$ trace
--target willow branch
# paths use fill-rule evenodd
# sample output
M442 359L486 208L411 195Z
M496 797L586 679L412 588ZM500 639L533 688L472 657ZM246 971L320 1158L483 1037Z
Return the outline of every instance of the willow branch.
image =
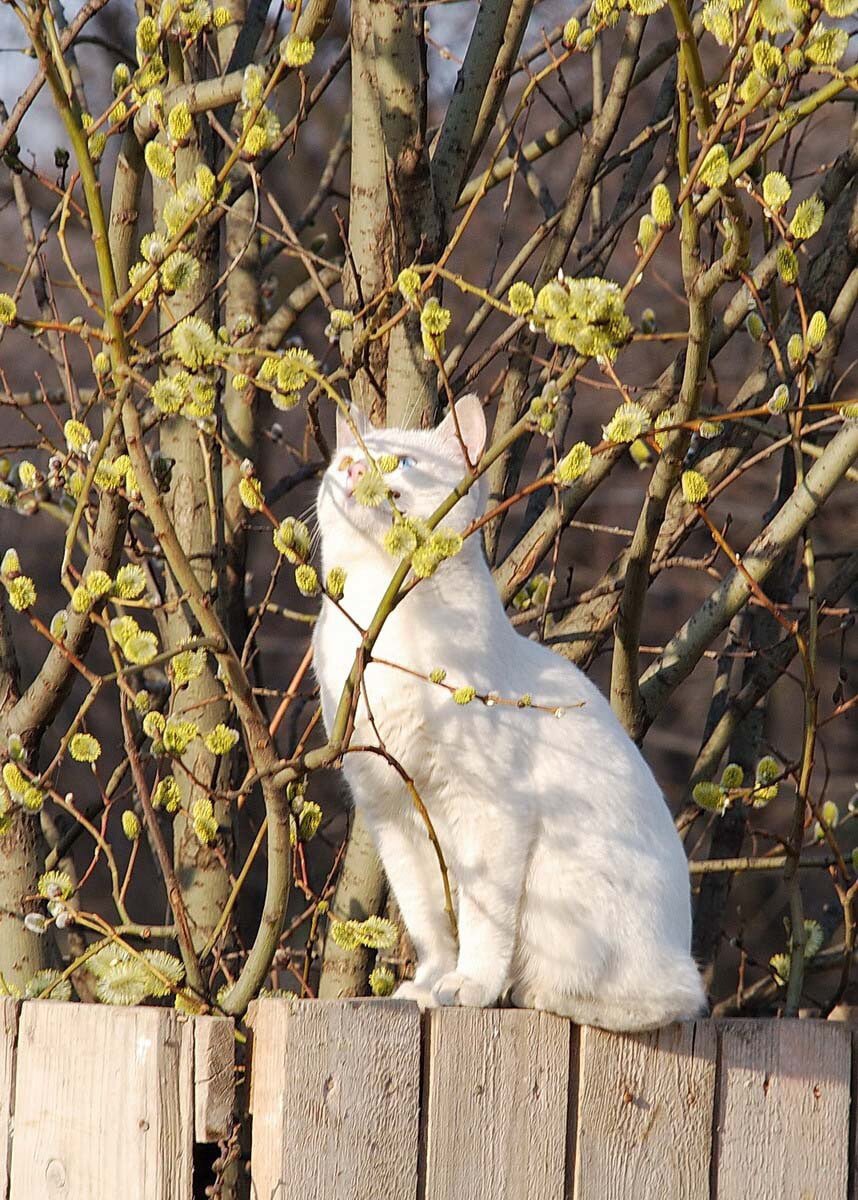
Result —
M180 888L173 869L168 849L158 822L158 816L152 804L136 741L129 717L126 697L122 696L120 702L124 744L131 770L136 792L144 812L147 830L165 886L169 905L175 921L176 934L189 985L201 997L205 996L205 988L189 925L188 916Z
M583 131L593 118L593 104L589 101L576 110L573 116L549 128L533 140L523 145L517 154L499 159L486 173L474 177L465 184L455 205L456 209L467 206L479 190L487 191L509 178L521 158L528 163L535 162L563 144L574 134ZM675 40L671 39L660 44L643 59L635 72L631 87L632 90L649 77L661 66L673 56L676 46Z
M374 119L379 121L382 154L376 168L383 172L376 185L385 192L383 209L372 216L390 224L389 238L392 262L386 265L385 281L415 261L433 261L441 249L441 221L430 169L425 122L426 105L422 17L391 0L369 0L373 45ZM424 355L418 314L410 311L390 332L385 363L386 424L401 425L408 419L419 425L432 419L437 405L436 368ZM360 257L355 242L355 224L366 207L356 188L352 188L352 202L360 211L350 215L350 233L365 299L370 299L362 268L365 261L374 277L382 274L382 264L377 261L380 247L372 246L370 259ZM364 139L371 128L367 113L359 125L355 107L352 156L369 153ZM366 99L362 90L356 93L363 103Z
M164 93L165 112L182 103L187 104L190 112L195 115L224 108L228 109L239 101L244 83L245 68L252 58L261 27L248 25L242 28L253 31L254 43L250 46L248 37L239 33L226 73L217 77L179 84ZM335 0L309 0L302 8L294 30L298 37L307 37L315 43L327 29L335 7ZM135 134L142 144L154 137L158 128L147 105L139 110L134 123ZM279 50L275 49L262 66L264 72L270 75L279 61ZM283 75L284 80L291 72L287 71Z
M782 639L777 645L757 656L750 674L740 691L733 697L701 747L691 772L692 782L712 777L736 729L761 699L782 676L797 652L796 636L792 635ZM820 608L836 605L840 598L858 582L858 551L846 559L823 591ZM807 615L799 620L799 633L807 633Z
M641 686L645 726L651 724L676 689L691 673L708 646L726 627L732 617L750 598L752 590L747 574L758 584L762 584L783 555L822 506L858 456L858 423L850 422L844 425L809 471L803 484L796 489L780 511L751 544L742 558L742 569L734 568L697 611L684 624L643 676Z
M0 131L0 156L6 151L13 139L22 120L29 110L44 85L47 78L42 64L22 93ZM82 29L107 4L109 0L89 0L78 12L61 35L59 39L60 48L65 51L74 43Z
M493 126L502 100L507 90L510 76L533 5L533 0L486 0L478 9L469 44L437 140L432 161L432 173L436 194L444 214L450 211Z
M539 269L534 286L537 290L555 276L565 260L584 214L600 164L615 134L627 101L639 55L645 20L630 15L627 21L619 56L602 111L594 122L591 135L582 150L573 182ZM505 380L493 430L493 438L503 437L521 416L536 337L529 333L521 336ZM496 461L489 478L491 500L496 502L514 489L527 443L522 443L516 449L515 460L509 452ZM501 518L486 527L485 540L490 562L494 559L502 524Z

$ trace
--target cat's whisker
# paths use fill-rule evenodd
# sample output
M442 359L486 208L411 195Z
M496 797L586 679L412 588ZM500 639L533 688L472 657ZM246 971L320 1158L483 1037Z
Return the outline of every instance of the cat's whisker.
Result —
M315 555L321 541L322 533L317 519L307 523L310 536L310 551L311 557Z
M406 408L406 415L405 426L410 429L414 423L416 417L422 406L422 401L415 395L409 402Z
M417 401L416 397L412 397L408 401L405 407L403 415L403 427L410 428L417 408Z

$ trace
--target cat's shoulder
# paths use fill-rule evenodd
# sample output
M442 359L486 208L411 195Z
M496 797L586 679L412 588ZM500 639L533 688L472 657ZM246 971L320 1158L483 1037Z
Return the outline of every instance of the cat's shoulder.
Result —
M608 703L599 689L580 668L557 652L539 642L517 633L506 641L506 661L504 668L512 679L520 681L517 690L543 694L552 697L549 703L567 703L573 701L585 701L600 711Z

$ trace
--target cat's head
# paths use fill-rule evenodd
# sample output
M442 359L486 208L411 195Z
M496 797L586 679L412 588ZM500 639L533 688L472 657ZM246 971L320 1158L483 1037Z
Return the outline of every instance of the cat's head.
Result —
M455 403L455 419L452 412L433 430L377 429L365 422L353 408L352 416L369 454L376 463L381 459L386 466L395 457L396 467L381 476L399 511L406 516L427 519L468 471L463 445L471 465L476 463L482 455L486 439L486 423L479 397L467 394ZM393 509L386 501L374 506L361 503L355 493L363 475L371 468L347 421L337 413L337 447L322 481L316 505L323 542L336 539L340 549L349 540L367 538L379 544L393 521ZM461 531L485 509L485 489L481 479L443 520L443 526Z

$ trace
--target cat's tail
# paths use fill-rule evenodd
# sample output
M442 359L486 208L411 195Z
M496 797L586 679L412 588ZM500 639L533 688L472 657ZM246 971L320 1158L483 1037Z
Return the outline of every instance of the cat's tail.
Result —
M671 964L668 970L655 971L645 987L612 987L603 994L590 995L513 990L511 999L514 1005L542 1010L570 1018L577 1023L619 1032L639 1032L657 1029L677 1021L693 1020L705 1016L708 1006L700 975L692 959L686 955Z

